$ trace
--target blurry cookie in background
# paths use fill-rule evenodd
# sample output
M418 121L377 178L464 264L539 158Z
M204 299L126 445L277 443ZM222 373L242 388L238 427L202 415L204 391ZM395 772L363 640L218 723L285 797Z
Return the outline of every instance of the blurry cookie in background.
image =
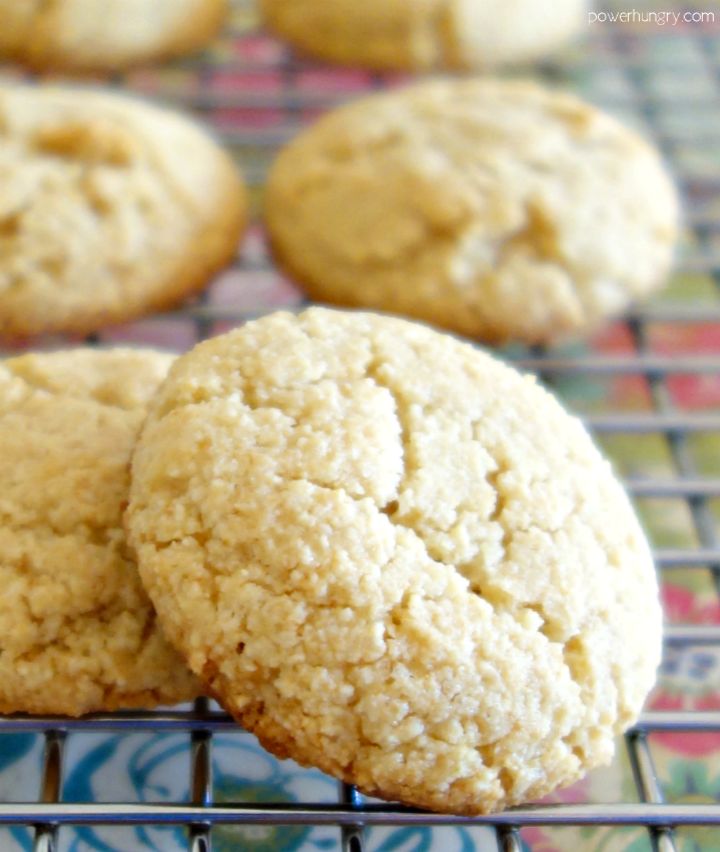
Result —
M264 21L272 31L303 51L329 61L378 69L421 70L444 68L479 68L536 59L552 52L578 33L585 22L586 3L582 0L557 0L551 3L531 0L364 0L260 0Z
M0 57L23 63L39 70L50 70L83 72L122 69L136 64L157 61L193 52L201 48L216 35L227 16L228 0L59 0L49 3L38 0L0 0Z
M47 87L0 86L0 335L25 336L48 332L87 332L172 305L205 287L211 277L234 258L246 220L245 187L230 157L201 128L179 114L126 97L95 90Z
M124 707L145 707L191 699L200 687L161 634L122 529L122 514L128 496L130 455L146 413L146 407L173 361L171 356L150 350L80 350L24 356L0 362L0 588L0 711L72 715Z
M315 300L344 305L369 307L419 318L468 336L492 342L512 340L540 343L587 332L662 286L670 269L678 230L678 203L674 189L655 150L637 135L579 98L524 81L478 80L430 82L365 98L328 115L286 147L272 168L266 198L266 221L276 258Z

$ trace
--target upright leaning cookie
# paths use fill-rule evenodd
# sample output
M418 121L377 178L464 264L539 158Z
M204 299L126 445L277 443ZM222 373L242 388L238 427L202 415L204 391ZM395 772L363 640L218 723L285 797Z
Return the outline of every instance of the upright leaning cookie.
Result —
M496 342L514 338L536 343L586 331L662 285L670 267L677 230L677 196L654 150L635 134L579 99L525 82L474 80L428 83L363 99L322 119L281 153L270 175L266 206L267 224L277 257L315 299L341 304L371 307L418 317L464 334Z
M627 498L581 425L531 380L458 340L401 319L314 309L299 316L276 314L199 346L175 363L152 408L134 456L128 523L141 573L167 635L226 708L273 752L320 768L372 794L442 811L481 813L540 796L612 757L614 737L635 720L654 677L660 654L661 614L650 552Z
M386 69L478 68L503 63L531 60L551 52L579 31L584 24L585 0L555 0L552 4L538 0L514 0L508 4L493 0L302 0L261 0L264 20L272 30L304 51L330 61Z
M134 64L168 58L198 50L216 34L227 14L227 0L54 0L50 3L31 0L0 0L0 56L25 63L35 68L68 71L88 71L121 69Z
M197 694L199 686L159 631L152 606L142 587L122 529L122 514L128 496L130 455L149 400L164 377L172 358L155 352L123 350L107 351L78 350L20 357L0 362L0 646L0 711L75 715L124 707L136 707L187 700Z
M202 130L180 115L124 97L85 89L0 86L0 335L27 335L55 331L85 332L171 305L204 287L212 276L235 256L245 219L246 204L243 184L230 158Z

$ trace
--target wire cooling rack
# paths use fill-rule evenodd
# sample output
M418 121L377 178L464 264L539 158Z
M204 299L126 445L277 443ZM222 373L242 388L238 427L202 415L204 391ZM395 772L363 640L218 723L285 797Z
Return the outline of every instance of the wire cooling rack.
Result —
M711 27L676 29L600 24L589 28L588 45L541 68L542 76L574 87L654 138L670 163L685 200L688 232L676 279L665 297L636 309L589 344L551 351L514 349L504 353L522 367L536 372L581 414L618 467L649 526L663 585L670 588L665 662L660 687L636 727L626 734L623 755L633 787L623 783L617 796L595 798L585 789L554 801L477 820L417 812L387 803L366 802L351 786L339 785L335 802L256 800L217 803L214 799L213 753L221 736L238 729L219 708L202 698L192 708L93 716L78 720L18 717L0 719L0 735L35 734L44 738L37 802L0 802L0 825L30 828L12 841L36 850L115 848L92 839L63 842L64 826L182 826L182 845L195 852L236 849L338 848L350 852L372 849L450 849L426 834L424 844L402 846L401 839L368 840L375 826L455 826L462 832L462 850L491 849L512 852L525 848L720 850L720 771L720 714L720 539L720 121L720 29ZM240 0L231 29L211 53L168 70L138 72L108 81L193 110L211 125L235 153L256 196L278 147L324 110L357 94L402 81L402 76L327 68L296 58L280 44L255 30L252 9ZM190 748L189 794L181 801L69 803L64 797L63 775L70 771L69 743L78 735L102 733L121 737L140 732L183 735ZM168 314L102 333L90 342L139 342L187 347L261 312L302 303L302 296L271 267L258 226L253 229L236 264L198 301ZM217 839L225 826L334 826L336 839L303 846L248 833ZM656 764L663 737L674 743L689 781L679 793ZM177 849L177 832L165 840L139 840L136 848ZM564 845L561 831L586 826ZM696 596L677 616L677 601ZM683 744L700 738L702 745L683 751ZM626 844L621 828L635 827ZM675 676L683 668L691 671L686 680Z

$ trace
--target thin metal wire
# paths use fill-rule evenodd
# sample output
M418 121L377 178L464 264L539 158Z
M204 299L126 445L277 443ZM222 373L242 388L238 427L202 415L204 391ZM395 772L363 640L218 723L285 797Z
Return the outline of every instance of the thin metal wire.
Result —
M654 554L656 566L662 569L671 569L676 567L697 568L705 567L712 563L720 562L720 548L699 548L695 550L685 549L655 549Z
M720 626L712 625L705 626L687 625L672 625L666 627L664 633L664 641L667 646L690 646L713 645L720 643Z
M671 480L656 480L648 478L637 479L633 478L625 481L626 488L634 496L661 498L675 498L679 497L689 499L715 497L720 497L720 478L714 478L700 479L682 478Z
M340 91L336 92L300 88L294 85L298 72L303 73L301 67L286 63L282 66L285 86L277 91L254 91L250 88L237 91L218 91L199 89L189 97L185 93L178 95L169 92L165 99L174 106L186 108L189 102L196 111L203 113L224 110L238 112L253 110L279 111L284 114L331 108L341 105L347 100L347 93ZM656 124L653 128L655 134L670 144L688 139L688 130L681 125L666 127ZM248 133L238 131L238 137L243 143L247 140L267 140L267 144L276 144L285 138L277 135L275 130L265 131L261 130ZM700 129L691 137L693 141L720 143L720 126L709 125ZM385 75L375 74L368 78L367 88L381 89L389 85ZM624 106L627 100L620 98L603 98L605 108L611 109Z
M663 827L680 826L720 826L720 807L715 804L664 804L632 803L542 805L513 809L481 817L460 817L449 814L419 811L388 804L366 804L361 812L343 805L317 805L309 803L274 805L269 804L259 805L239 802L220 806L205 807L177 804L122 804L92 803L53 805L41 804L0 804L0 825L18 825L40 823L57 823L61 825L190 825L201 821L214 825L354 825L361 821L364 825L415 826L419 825L436 826L578 826L582 825L651 826Z
M65 734L62 730L46 730L43 759L43 763L39 801L50 809L60 801L63 770L63 750ZM33 848L34 852L56 852L57 848L58 826L54 820L44 821L36 827Z
M205 727L192 731L191 740L191 778L191 800L193 804L206 808L211 806L213 802L212 745L212 731ZM191 825L189 831L189 846L190 852L212 852L211 830L207 823L202 822ZM193 711L199 716L207 715L209 711L209 703L207 698L201 697L196 700Z
M662 433L670 435L683 436L689 433L707 432L712 433L720 431L720 413L698 414L673 413L658 414L652 413L594 414L583 417L584 422L595 432L612 433L623 433L641 435L645 434ZM691 471L686 469L682 475L692 475Z
M361 821L354 824L346 825L341 826L341 844L342 852L364 852L365 845L365 841L364 827ZM339 783L339 796L341 803L345 804L355 811L361 812L363 809L363 800L362 796L356 788L351 785L343 783Z
M634 732L626 736L626 743L636 786L642 801L654 804L664 804L664 797L658 780L655 766L645 734L641 732ZM650 827L649 832L652 845L655 852L676 852L676 847L674 833L670 827Z
M497 833L499 852L522 852L522 844L518 828L514 826L504 826L498 828Z
M628 313L627 318L661 323L682 325L693 324L709 324L720 322L720 304L708 301L690 304L669 301L664 303L637 305ZM189 303L170 312L157 314L154 318L167 320L198 319L239 323L265 314L277 309L277 305L257 303L250 310L245 307L221 304ZM252 272L254 277L271 283L277 280L278 272L268 267L267 258L260 262L245 258L237 261L234 268L238 272ZM634 356L619 356L612 360L616 366L605 371L609 374L627 372L643 373L643 364ZM576 358L560 359L549 358L549 363L565 363L569 371L582 373L585 362L591 365L598 356L579 354ZM298 293L297 302L299 307L303 305L302 297ZM538 369L545 368L542 362L536 361ZM669 365L676 359L667 359ZM521 358L518 363L530 360ZM289 310L291 306L285 305L284 309Z
M238 730L237 723L226 713L212 711L201 715L193 711L120 711L110 714L90 714L79 719L60 717L24 716L20 715L0 718L0 734L31 731L38 733L54 730L61 730L68 733L93 732L111 732L125 733L133 731L178 732L192 733L197 731L214 733ZM720 731L720 710L714 711L648 711L642 714L634 727L636 730L657 731L678 731L695 732Z
M572 358L561 358L547 355L537 358L519 358L512 361L520 368L537 372L590 375L613 376L632 374L639 374L647 376L658 376L670 374L705 374L716 375L720 374L720 355L696 356L663 356L642 354L637 357L585 355Z

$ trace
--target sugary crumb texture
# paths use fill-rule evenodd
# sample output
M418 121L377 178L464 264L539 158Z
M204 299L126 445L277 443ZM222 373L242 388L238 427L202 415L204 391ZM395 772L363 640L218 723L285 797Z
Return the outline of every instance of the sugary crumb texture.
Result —
M261 0L264 21L276 32L304 51L334 62L385 69L478 68L534 59L552 51L580 31L585 22L585 0L553 0L551 14L546 4L537 0L514 0L510 3L501 3L496 0L367 0L361 3L354 0Z
M0 712L78 715L93 711L171 703L195 697L200 687L158 629L153 608L144 591L122 527L122 513L128 497L130 454L146 412L147 403L166 373L172 358L155 352L124 350L108 351L76 350L60 353L23 356L0 362L0 662Z
M168 58L197 50L215 35L226 17L228 8L228 0L89 0L0 0L0 56L26 64L38 70L58 69L67 72L121 69L140 63Z
M25 335L54 331L85 332L171 305L206 285L213 274L235 256L245 219L245 190L231 160L202 130L180 115L136 100L90 89L0 85L0 335Z
M269 177L265 216L277 258L315 299L336 304L369 307L420 318L469 336L497 342L516 338L533 344L588 331L665 284L679 230L676 193L655 151L633 132L576 97L525 81L476 80L428 82L364 98L324 117L282 151Z
M373 794L441 811L481 813L540 796L612 757L614 737L635 719L653 682L660 652L661 616L651 554L628 500L581 425L530 379L455 339L402 320L314 309L297 316L278 313L199 346L176 362L153 405L135 453L128 521L142 576L166 633L212 693L273 752L314 765Z

